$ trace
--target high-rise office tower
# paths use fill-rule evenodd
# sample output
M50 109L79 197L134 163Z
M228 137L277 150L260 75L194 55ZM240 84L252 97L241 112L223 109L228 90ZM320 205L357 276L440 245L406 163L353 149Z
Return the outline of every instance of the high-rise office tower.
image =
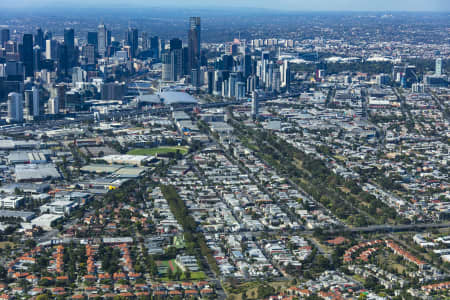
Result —
M52 39L53 35L52 37L52 33L46 30L44 33L44 41Z
M182 49L182 42L181 40L177 38L174 38L170 40L170 51L176 50L178 49Z
M37 28L37 32L36 32L34 44L35 46L39 46L41 50L44 50L45 48L44 34L41 28Z
M289 90L290 86L291 76L290 66L289 61L285 60L281 66L280 65L281 81L281 87L283 87L287 89L285 90Z
M76 60L75 55L75 42L74 29L70 28L66 28L65 30L64 28L64 43L66 47L67 55L67 65L69 68L75 65Z
M247 80L246 89L248 93L255 91L255 90L257 86L257 77L256 75L252 75L247 78Z
M151 37L150 42L150 48L152 52L152 57L156 59L159 58L159 37L157 36L153 36L155 37Z
M6 63L5 74L9 81L10 80L19 81L23 81L24 77L24 66L23 62L17 61L7 61Z
M268 67L270 58L270 53L266 51L264 51L263 53L262 51L261 62L261 74L259 74L259 76L264 84L267 80Z
M52 90L52 94L51 92L52 97L57 97L58 99L58 108L62 110L64 110L66 107L66 94L67 86L64 84L56 84Z
M111 45L112 43L112 32L111 30L107 30L106 33L106 43L107 47Z
M259 106L256 92L253 92L252 95L251 110L252 108L252 116L255 120L258 116L259 112Z
M50 98L48 102L48 109L50 114L58 114L59 112L59 98L57 97L52 97L54 98Z
M190 70L199 68L200 57L201 33L201 24L200 17L191 17L189 22L190 26L188 34L188 38L189 60L189 68Z
M435 64L435 75L440 76L442 75L442 58L437 58Z
M215 74L213 69L209 69L207 73L207 82L208 90L207 88L208 94L213 94L215 82Z
M32 103L33 107L33 117L36 117L40 115L40 96L39 89L35 86L33 86L32 89L32 93L33 99Z
M4 47L6 52L6 53L13 54L17 54L19 50L18 51L18 47L17 42L13 41L7 41Z
M35 46L33 49L33 68L34 72L37 72L41 70L41 58L42 52L40 47L39 46Z
M235 96L237 100L241 100L245 98L246 88L246 84L243 82L237 82L236 87L236 89Z
M158 48L159 56L162 60L162 55L165 51L165 40L163 39L159 39L158 42Z
M40 100L39 89L35 86L33 86L31 90L26 90L24 93L25 98L24 100L25 104L24 109L25 114L28 119L31 119L31 117L38 117L40 114Z
M3 28L0 32L0 38L1 46L5 48L6 42L10 40L10 30L7 28Z
M172 77L171 72L171 57L170 53L163 53L161 59L162 57L162 80L165 81L170 81Z
M223 70L232 71L234 66L234 61L233 56L229 55L223 55L222 58L222 68Z
M33 94L32 90L25 90L24 93L24 115L27 119L31 119L31 118L33 115Z
M266 66L265 79L265 85L266 89L272 90L273 76L274 70L274 66L273 62L269 62Z
M66 76L68 75L69 66L68 61L68 56L67 45L63 44L58 44L58 65L59 65L58 69L61 75Z
M243 70L244 78L248 78L252 73L252 59L250 55L246 54L243 59Z
M183 47L182 50L182 71L183 75L188 75L190 74L189 65L189 51L188 47Z
M34 76L33 75L33 35L31 34L25 34L23 35L22 54L21 52L22 60L24 64L25 68L25 76L30 77Z
M100 56L105 56L108 44L108 41L107 30L104 24L103 23L98 26L98 32L97 30L98 38L98 43L97 41L98 47L98 52Z
M236 90L236 85L238 81L238 73L230 73L230 76L228 82L229 85L228 90L228 96L229 98L233 98L237 95L235 94Z
M52 39L48 39L47 41L46 39L46 50L45 55L46 59L51 59L55 60L57 57L57 52L58 46L57 41Z
M126 34L126 45L130 46L130 53L132 58L136 57L138 49L138 45L139 39L138 32L137 28L128 28L128 30Z
M126 97L127 90L125 82L110 82L104 84L101 89L101 99L104 100L122 100L125 95Z
M87 65L91 65L95 64L95 46L96 45L88 44L84 46L83 49L82 53L85 59L85 62Z
M182 49L175 49L171 51L170 50L170 54L171 76L170 80L172 81L176 81L180 79L183 74L182 73Z
M200 70L198 69L192 69L191 76L192 84L197 90L200 86Z
M72 84L75 85L80 82L85 82L86 80L86 71L85 71L80 67L74 67L72 71Z
M280 68L276 68L275 70L274 68L272 75L271 90L279 93L281 89L281 73L279 69Z
M149 42L148 33L146 32L142 32L141 34L141 38L139 43L141 48L143 51L147 51L149 47Z
M8 104L7 102L8 108L8 119L12 122L22 122L23 120L23 108L22 95L18 93L14 92L8 94Z
M96 51L98 48L98 32L88 32L87 37L87 42L89 45L93 45L95 48Z

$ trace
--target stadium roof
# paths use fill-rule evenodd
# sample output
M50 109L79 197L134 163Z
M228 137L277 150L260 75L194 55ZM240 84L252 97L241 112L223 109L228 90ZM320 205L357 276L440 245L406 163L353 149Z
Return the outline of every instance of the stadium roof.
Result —
M152 104L160 104L162 103L166 105L181 104L197 104L197 100L193 97L187 93L183 92L169 91L164 91L159 94L147 95L142 95L138 97L139 101L142 102Z

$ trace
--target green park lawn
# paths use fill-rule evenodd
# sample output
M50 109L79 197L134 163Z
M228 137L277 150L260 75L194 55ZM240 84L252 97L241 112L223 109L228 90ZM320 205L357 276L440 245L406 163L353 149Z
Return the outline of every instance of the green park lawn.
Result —
M174 154L178 149L182 155L186 154L188 151L188 147L184 146L173 146L171 147L167 147L147 148L149 149L142 148L134 149L128 152L127 154L132 155L142 155L153 156L159 154L164 154L173 152Z

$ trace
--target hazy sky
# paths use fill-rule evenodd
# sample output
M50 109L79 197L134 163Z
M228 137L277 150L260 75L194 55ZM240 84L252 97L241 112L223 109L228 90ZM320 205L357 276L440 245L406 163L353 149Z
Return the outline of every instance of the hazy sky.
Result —
M316 10L323 11L425 11L450 12L450 0L225 0L227 1L219 0L0 0L0 8L24 8L50 6L67 7L71 6L79 8L88 7L98 7L104 5L116 7L138 7L143 6L147 7L158 6L162 7L173 6L178 6L185 7L192 6L196 8L230 7L265 8L283 10L312 11Z

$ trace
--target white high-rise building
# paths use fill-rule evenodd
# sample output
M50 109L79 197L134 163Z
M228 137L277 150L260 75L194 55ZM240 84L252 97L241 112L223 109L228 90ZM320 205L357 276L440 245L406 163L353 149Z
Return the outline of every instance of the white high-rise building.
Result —
M8 94L8 118L10 122L22 122L23 120L23 102L22 95L18 93L13 92Z
M52 97L54 98L50 98L48 102L48 109L50 114L58 114L59 112L59 98L57 97Z
M436 61L435 69L435 73L437 76L441 76L442 74L442 60L441 58L437 58Z
M48 39L50 40L46 40L46 48L45 55L46 59L56 59L57 57L57 41L52 39Z

